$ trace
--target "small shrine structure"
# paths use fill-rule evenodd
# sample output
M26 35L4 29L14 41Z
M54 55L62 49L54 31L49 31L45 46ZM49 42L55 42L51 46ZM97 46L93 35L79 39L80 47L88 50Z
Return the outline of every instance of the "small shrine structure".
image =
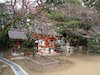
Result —
M38 50L39 54L49 54L56 53L55 50L55 40L60 37L60 36L61 35L56 32L55 31L51 26L46 26L40 25L42 26L37 25L39 26L34 26L34 33L33 37L37 37L39 39L34 42L38 43Z
M12 52L16 54L19 53L23 52L22 46L21 45L23 41L23 40L27 40L26 31L22 29L11 29L8 31L8 35L11 40L13 40L13 44L14 43Z

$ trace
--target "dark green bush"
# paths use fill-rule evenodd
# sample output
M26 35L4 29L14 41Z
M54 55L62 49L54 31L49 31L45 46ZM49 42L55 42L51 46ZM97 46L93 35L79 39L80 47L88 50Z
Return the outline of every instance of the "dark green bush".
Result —
M79 0L64 0L64 4L66 2L71 3L75 3L79 4L80 3Z
M97 0L96 5L95 3L95 7L99 12L100 10L100 0Z
M64 17L63 13L59 12L57 12L51 11L51 12L46 14L49 19L57 21L63 21L63 17Z
M23 46L28 48L32 48L33 46L34 41L33 43L33 41L35 40L27 40L23 42Z
M3 30L2 34L0 36L0 47L1 49L5 49L9 48L13 46L13 43L11 39L9 39L8 32L9 28L8 28L4 30Z
M94 37L93 39L88 39L88 45L87 43L89 50L89 52L92 53L100 53L100 41L99 43L100 40L97 41Z

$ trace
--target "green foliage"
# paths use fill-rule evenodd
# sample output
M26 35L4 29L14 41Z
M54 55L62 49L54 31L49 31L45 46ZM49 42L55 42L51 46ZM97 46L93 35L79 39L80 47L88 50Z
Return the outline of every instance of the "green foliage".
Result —
M32 14L31 14L27 17L30 19L34 19L36 17Z
M51 12L46 14L49 19L57 21L62 21L64 16L61 12L57 12L51 11Z
M63 3L63 0L46 0L46 3L51 3L55 5L53 6L59 5Z
M81 23L81 21L79 21L75 20L77 21L73 20L72 21L64 22L64 26L65 24L67 28L78 28Z
M76 28L82 28L86 30L88 30L92 27L88 24L86 24L82 23L82 22L79 18L75 17L70 17L72 18L65 16L63 17L64 21L64 25L68 25L65 27Z
M35 42L35 39L37 38L35 38L31 40L29 39L23 42L24 51L26 51L30 48L31 48L30 51L32 48L32 54L34 58L35 56L36 51L37 53L37 46Z
M82 22L78 20L80 19L76 18L72 17L74 18L72 18L64 16L63 18L63 22L60 24L56 26L58 27L55 27L57 31L58 28L59 32L61 32L62 33L67 30L67 31L71 31L70 32L75 29L80 27L80 26Z
M10 29L10 25L12 25L7 23L12 19L10 12L9 14L10 10L9 12L8 9L5 7L7 7L5 3L0 3L0 25L3 25L4 27L5 28L1 30L0 35L0 48L3 49L9 48L13 46L13 44L11 40L9 39L8 34L8 30Z
M87 0L82 0L86 6L91 7L89 8L93 8L99 11L100 11L100 0L89 0L91 1Z
M98 0L95 5L95 8L100 11L100 0Z
M96 53L100 53L100 41L99 43L100 40L98 40L95 38L91 39L89 39L87 45L88 43L89 52Z
M86 30L90 30L91 26L92 25L86 24L82 24L81 23L80 28L82 28Z
M33 41L35 40L29 40L29 39L25 41L24 40L23 45L24 47L31 48L33 47Z
M64 4L66 2L71 3L75 3L79 4L80 3L79 0L64 0Z
M80 19L76 17L69 17L65 15L64 16L63 18L64 22L73 21L80 21Z
M8 34L9 27L7 28L4 30L3 29L3 33L4 34L0 35L0 48L3 49L9 48L13 46L13 43L11 39L9 39Z
M46 0L47 3L51 3L55 5L56 6L57 5L61 5L65 3L75 3L79 4L80 3L79 0Z
M52 11L48 8L42 8L42 11L49 13Z
M58 30L61 34L62 33L66 31L66 28L62 25L61 25Z
M0 3L0 25L6 25L11 18L11 14L9 14L7 8L5 8L5 4L4 3Z
M68 17L68 19L66 20L71 21L80 21L80 19L76 17Z

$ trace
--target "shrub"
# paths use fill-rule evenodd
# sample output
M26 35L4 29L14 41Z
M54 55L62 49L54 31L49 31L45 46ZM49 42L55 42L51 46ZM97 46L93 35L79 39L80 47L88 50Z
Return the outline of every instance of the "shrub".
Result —
M89 39L88 42L88 46L90 54L91 53L100 53L100 41L99 43L100 40L97 41L94 37L93 39Z
M63 19L64 15L60 12L56 12L52 11L51 12L46 14L49 19L57 21L63 21Z
M7 29L3 30L1 35L0 36L0 47L1 49L5 49L9 48L13 46L13 43L11 39L9 39L8 32L9 28L5 28Z
M34 19L36 17L32 14L31 14L27 17L30 19Z
M80 3L79 0L64 0L64 4L66 2L71 3L75 3L79 4Z
M96 5L95 3L95 7L99 12L100 10L100 0L97 0Z
M91 29L91 25L87 24L82 24L81 23L80 28L82 28L86 30L90 30Z
M67 21L69 22L65 22L64 25L66 25L67 28L78 28L81 23L81 21Z
M75 29L80 27L82 23L79 19L74 17L72 18L65 16L63 18L63 22L60 24L59 24L55 27L57 31L57 28L59 32L62 33L66 31L66 30L71 31Z
M23 42L23 46L28 48L32 48L33 46L33 40L27 40Z

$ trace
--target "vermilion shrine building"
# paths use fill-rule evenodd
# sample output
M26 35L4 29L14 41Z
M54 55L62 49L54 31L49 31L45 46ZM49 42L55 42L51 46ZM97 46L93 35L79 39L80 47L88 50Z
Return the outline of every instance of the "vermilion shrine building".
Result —
M49 26L45 26L41 25L42 26L35 26L34 29L34 33L33 37L37 37L39 39L35 42L38 43L38 48L39 54L47 54L52 53L50 54L55 53L55 42L56 38L59 38L61 36L59 34L55 32L53 28Z

